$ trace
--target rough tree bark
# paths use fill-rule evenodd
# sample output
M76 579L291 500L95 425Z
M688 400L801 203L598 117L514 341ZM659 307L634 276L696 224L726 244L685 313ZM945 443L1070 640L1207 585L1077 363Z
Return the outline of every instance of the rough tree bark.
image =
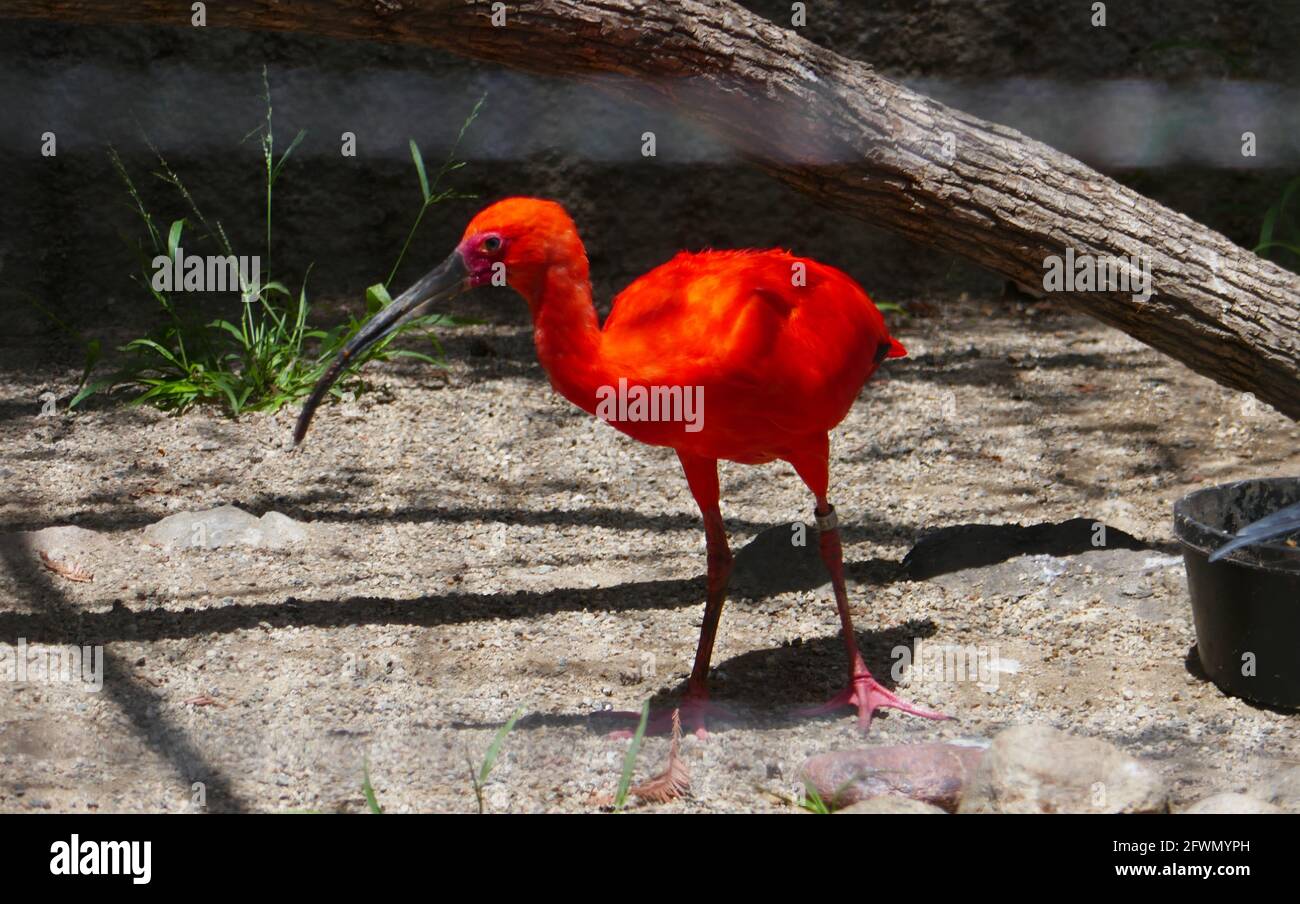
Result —
M333 37L418 44L538 73L597 78L614 88L643 98L648 92L702 121L758 166L837 209L972 260L1022 284L1041 284L1045 258L1066 253L1145 259L1152 269L1155 294L1143 302L1121 292L1062 293L1084 310L1225 385L1254 394L1294 419L1300 418L1300 277L1231 243L1225 237L1014 131L956 111L877 75L868 65L842 58L726 0L526 0L505 4L506 24L492 24L492 3L470 0L230 0L207 6L208 27L287 30ZM190 4L166 0L6 0L0 16L88 23L138 23L190 27Z

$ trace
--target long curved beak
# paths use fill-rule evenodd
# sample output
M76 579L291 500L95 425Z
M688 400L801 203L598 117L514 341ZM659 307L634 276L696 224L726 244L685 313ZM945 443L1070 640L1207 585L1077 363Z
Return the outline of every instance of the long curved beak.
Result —
M294 446L300 445L308 430L315 411L345 367L360 354L394 331L403 323L422 315L439 303L448 301L469 288L468 271L458 249L436 268L424 276L377 314L349 341L316 385L301 410L294 432Z

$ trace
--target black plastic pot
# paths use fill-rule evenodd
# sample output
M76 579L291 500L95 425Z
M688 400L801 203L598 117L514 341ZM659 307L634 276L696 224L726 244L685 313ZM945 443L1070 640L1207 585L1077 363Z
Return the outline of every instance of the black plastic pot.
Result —
M1207 557L1243 526L1300 500L1300 477L1237 481L1194 492L1176 502L1174 509L1175 533L1183 548L1200 661L1207 675L1227 694L1281 707L1300 707L1300 549L1287 545L1284 538L1237 550L1214 564Z

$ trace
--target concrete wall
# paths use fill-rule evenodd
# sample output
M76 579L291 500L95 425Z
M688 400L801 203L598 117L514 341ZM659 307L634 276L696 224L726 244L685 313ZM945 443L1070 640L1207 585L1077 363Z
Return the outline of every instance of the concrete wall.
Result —
M7 288L30 291L88 330L149 320L150 300L128 281L134 261L118 234L142 235L121 184L108 165L106 147L117 146L161 221L188 214L173 190L148 174L155 168L143 134L159 148L212 220L220 220L242 253L261 253L263 200L258 146L242 138L262 120L261 67L269 69L280 148L301 128L309 132L277 184L272 273L295 284L310 262L313 295L359 304L364 286L386 275L419 202L406 139L416 137L431 165L443 156L473 101L486 91L487 105L462 148L469 163L452 183L482 200L453 201L431 211L398 281L441 259L482 201L517 192L555 197L570 207L589 245L598 296L604 298L680 248L787 245L842 267L886 301L998 287L998 281L962 263L831 213L733 160L727 150L671 111L649 111L585 86L521 75L418 49L216 29L89 28L0 21L0 106L6 126L0 134L0 276ZM1286 177L1300 170L1296 54L1300 3L1110 3L1106 30L1088 26L1089 3L1026 1L808 3L807 36L980 115L1010 123L1104 168L1248 244ZM7 298L3 323L7 331L45 335L48 327ZM1242 124L1261 124L1261 156L1243 163L1234 150ZM775 20L788 22L790 3L754 0L749 7ZM640 157L640 134L650 128L658 134L658 158ZM58 135L58 157L39 156L40 134ZM357 134L358 157L339 155L343 131Z

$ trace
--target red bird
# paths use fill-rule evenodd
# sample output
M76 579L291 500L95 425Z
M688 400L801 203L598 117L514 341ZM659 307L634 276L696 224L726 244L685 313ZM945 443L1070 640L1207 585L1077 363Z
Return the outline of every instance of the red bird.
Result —
M846 593L836 512L828 500L829 432L843 420L867 380L884 359L907 354L889 334L881 314L858 284L838 269L779 250L682 253L637 280L617 296L602 328L593 305L587 257L572 219L558 202L529 198L510 198L489 206L472 219L452 256L396 299L352 340L312 393L299 418L294 443L304 436L313 412L347 361L409 318L474 286L509 284L529 303L537 355L555 389L576 405L641 442L675 448L704 522L707 546L707 598L695 661L681 708L684 721L701 733L709 707L707 684L712 649L733 562L719 506L718 460L758 465L780 459L789 463L813 494L821 555L832 580L850 667L849 686L816 712L853 705L865 731L876 708L891 707L926 719L947 718L903 701L873 679L857 648Z

